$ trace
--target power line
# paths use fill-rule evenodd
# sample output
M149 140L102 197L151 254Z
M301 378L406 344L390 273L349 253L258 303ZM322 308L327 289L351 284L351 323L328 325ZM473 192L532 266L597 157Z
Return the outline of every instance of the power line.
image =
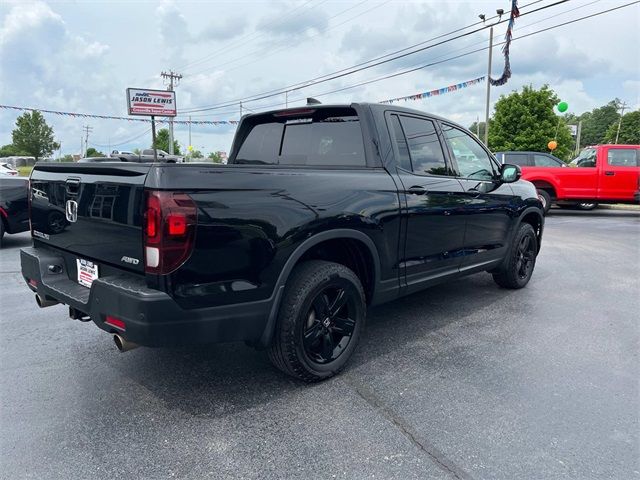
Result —
M192 113L235 105L240 101L247 103L279 95L336 79L349 75L415 54L435 47L476 33L490 27L488 25L432 44L427 45L411 51L407 51L428 42L447 36L478 24L478 22L469 26L460 28L450 32L402 49L332 73L323 75L310 80L300 82L275 90L264 92L243 98L239 98L218 104L212 105L205 107L198 107L184 110L179 113ZM571 0L559 0L555 2L521 14L521 17L570 1ZM508 21L508 18L495 23L494 26Z
M354 20L389 3L392 0L386 0L342 22L327 28L321 32L319 31L306 37L306 41L310 39L327 32ZM263 50L256 50L245 55L218 65L206 68L191 75L203 74L215 68L220 68L243 59L263 52ZM266 55L261 55L259 61L261 61L291 47L287 44L272 50ZM329 18L328 21L343 14L363 4L368 2L368 0L363 0L357 4L348 8ZM257 61L252 61L226 69L225 72L233 71L246 66L254 64Z
M148 128L132 137L125 140L114 143L115 142L110 142L107 144L103 144L99 143L91 142L91 145L95 147L106 148L115 147L127 144L142 137L150 132L152 128Z
M521 31L532 26L546 21L589 6L601 1L603 0L593 0L590 2L555 14L518 27L518 30ZM466 50L471 47L486 44L486 40L480 40L482 41L470 43L461 48L455 49L445 54L434 57L433 60L439 59L445 57L449 54ZM255 108L264 110L273 107L285 106L285 102L278 102L265 105L256 106ZM216 108L211 110L216 110L215 114L218 115L232 114L236 113L236 110L225 111L221 112ZM190 115L194 117L206 117L211 115L211 113L201 113ZM306 95L305 97L290 99L289 102L294 102L306 99ZM476 53L477 49L473 51L468 53Z
M229 46L204 56L201 59L190 62L181 67L181 70L188 70L195 65L208 62L208 61L248 43L256 40L261 37L265 36L267 32L261 32L253 31L237 40L247 39L247 41L239 43L234 42ZM265 27L282 22L285 19L292 16L295 17L294 12L303 8L315 0L309 0L295 8L288 13L273 20L263 25ZM329 0L324 0L315 3L309 10L313 10Z

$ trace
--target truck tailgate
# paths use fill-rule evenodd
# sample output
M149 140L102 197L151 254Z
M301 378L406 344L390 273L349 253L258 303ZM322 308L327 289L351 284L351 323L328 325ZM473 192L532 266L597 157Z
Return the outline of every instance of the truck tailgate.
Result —
M71 252L81 259L103 263L138 272L144 272L142 227L143 221L144 183L151 166L143 164L37 164L31 176L31 211L32 233L36 241Z

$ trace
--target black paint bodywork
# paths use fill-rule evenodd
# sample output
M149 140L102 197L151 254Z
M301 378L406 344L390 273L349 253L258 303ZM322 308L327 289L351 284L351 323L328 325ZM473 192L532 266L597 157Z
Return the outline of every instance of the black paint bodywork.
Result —
M296 263L324 245L349 244L349 254L361 257L368 278L367 297L370 304L378 304L458 276L498 268L507 254L512 235L522 220L534 224L540 241L543 227L542 210L534 187L524 180L511 184L472 181L454 176L415 175L399 168L386 119L392 111L428 118L439 124L445 120L412 110L385 105L353 104L362 128L366 162L362 167L327 167L232 164L251 116L242 118L230 156L231 165L175 164L97 164L36 166L32 175L32 218L35 246L21 252L24 278L38 280L38 292L87 313L100 328L113 331L103 320L108 313L127 321L125 338L149 346L194 342L241 340L263 346L269 343L284 286ZM193 254L176 272L162 276L143 273L143 191L148 189L186 192L197 205L197 229ZM75 258L89 259L99 265L100 277L90 290L76 284ZM49 217L63 214L66 199L78 199L78 222L52 226ZM64 274L51 275L46 264L61 263ZM120 262L121 257L140 259L138 265ZM77 191L70 193L67 180L78 181ZM445 152L454 174L456 166L450 152Z
M25 178L5 176L3 174L0 178L0 218L3 223L4 233L14 234L29 230L28 191L29 180Z

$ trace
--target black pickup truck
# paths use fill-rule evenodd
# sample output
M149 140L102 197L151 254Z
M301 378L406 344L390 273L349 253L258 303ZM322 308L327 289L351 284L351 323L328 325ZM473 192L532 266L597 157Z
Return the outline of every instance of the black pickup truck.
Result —
M141 345L154 347L199 342L243 341L258 348L267 348L276 367L307 382L326 378L341 370L352 354L364 327L367 307L395 299L443 281L478 272L490 272L499 286L520 289L531 279L543 232L543 213L534 186L520 179L519 166L501 165L469 131L449 121L419 111L378 104L319 105L244 116L236 132L228 165L178 164L37 164L31 176L31 214L33 247L21 250L22 273L41 307L67 303L72 318L91 321L112 335L122 351ZM65 214L63 227L51 228L48 218Z

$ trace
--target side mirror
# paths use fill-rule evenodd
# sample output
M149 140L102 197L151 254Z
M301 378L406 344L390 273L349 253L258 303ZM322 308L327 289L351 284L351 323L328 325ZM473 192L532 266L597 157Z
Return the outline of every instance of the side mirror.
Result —
M522 173L520 167L517 165L503 164L500 171L501 177L501 181L504 183L512 183L518 181L521 177Z

